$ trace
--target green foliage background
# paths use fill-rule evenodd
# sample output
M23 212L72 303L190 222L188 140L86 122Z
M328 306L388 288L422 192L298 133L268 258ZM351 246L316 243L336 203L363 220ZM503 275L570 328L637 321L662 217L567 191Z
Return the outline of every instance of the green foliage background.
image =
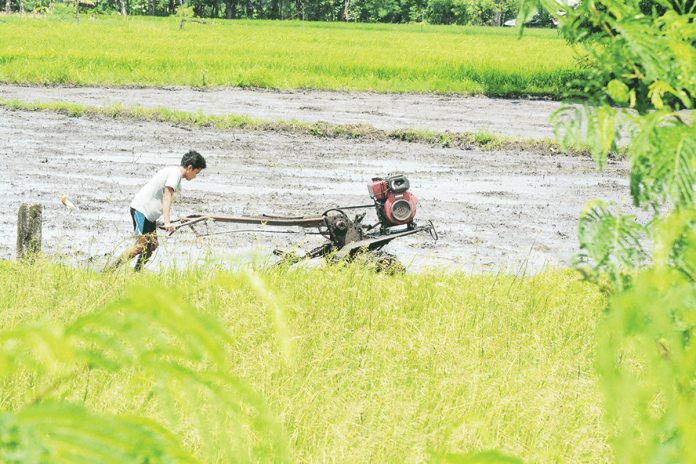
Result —
M515 17L519 9L520 0L352 0L348 2L329 0L259 0L253 2L246 0L129 0L104 0L96 3L96 8L80 8L84 14L125 14L129 16L170 16L175 14L180 6L190 10L196 17L222 19L254 19L378 23L427 23L432 24L485 25L500 26L507 20ZM57 11L74 17L74 4L60 3L52 5L51 0L10 0L10 11L19 13L22 1L26 12L38 12Z

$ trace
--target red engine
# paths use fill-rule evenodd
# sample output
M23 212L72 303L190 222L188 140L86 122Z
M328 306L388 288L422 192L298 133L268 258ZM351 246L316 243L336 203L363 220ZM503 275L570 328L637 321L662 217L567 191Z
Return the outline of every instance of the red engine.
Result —
M385 178L375 177L367 184L369 193L375 202L380 222L386 227L407 224L411 223L416 214L417 198L408 192L410 185L408 180L404 174L391 174Z

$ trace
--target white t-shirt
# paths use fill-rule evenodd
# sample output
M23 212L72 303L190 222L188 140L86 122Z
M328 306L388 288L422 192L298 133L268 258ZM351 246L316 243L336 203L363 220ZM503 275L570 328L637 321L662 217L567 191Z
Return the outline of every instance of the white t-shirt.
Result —
M163 207L162 203L165 187L171 187L176 192L180 191L180 187L182 175L178 166L170 166L162 169L140 190L131 203L130 207L140 212L150 221L155 222L163 213Z

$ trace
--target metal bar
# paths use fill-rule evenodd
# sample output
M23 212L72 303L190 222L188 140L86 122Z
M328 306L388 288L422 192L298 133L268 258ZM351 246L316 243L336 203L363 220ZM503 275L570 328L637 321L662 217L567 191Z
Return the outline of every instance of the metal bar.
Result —
M218 235L229 235L237 233L264 233L287 234L296 234L301 233L295 230L283 230L249 229L235 229L221 232L217 232L201 234L196 234L197 237L206 237ZM304 234L315 235L321 235L316 232L311 233L303 232Z
M338 209L341 210L346 209L357 209L370 208L374 208L375 206L375 204L372 204L368 205L350 206L338 207L334 209Z
M324 217L320 216L277 216L271 215L249 216L237 216L213 214L192 214L182 218L176 228L178 228L206 220L212 220L218 222L223 222L266 225L271 226L297 226L309 228L314 227L319 227L325 225Z
M188 221L184 221L184 218L177 220L171 222L175 227L175 231L187 226L191 227L194 224L204 221L208 219L208 217L202 217ZM157 227L162 230L165 229L162 223L157 223ZM175 232L171 232L170 235L171 235Z

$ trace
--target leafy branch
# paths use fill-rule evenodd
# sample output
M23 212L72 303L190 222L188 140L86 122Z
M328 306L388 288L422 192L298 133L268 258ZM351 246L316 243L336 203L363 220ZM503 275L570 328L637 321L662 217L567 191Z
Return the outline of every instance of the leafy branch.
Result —
M277 462L288 461L283 431L259 393L232 372L228 347L233 341L219 322L187 306L160 290L135 288L130 297L97 313L85 315L62 329L43 325L21 328L0 334L0 379L28 369L53 379L19 411L3 413L0 417L0 460L10 462L62 462L87 459L91 462L198 462L191 451L183 450L174 433L182 420L193 420L201 445L196 451L212 461L230 461L267 459ZM110 373L127 370L149 380L150 394L157 404L160 420L94 411L81 404L70 403L54 398L62 385L75 379L76 375L86 369Z
M696 424L695 394L696 374L696 239L696 130L695 124L696 70L696 3L692 0L598 0L585 0L571 8L551 0L527 0L522 10L527 14L539 3L550 11L565 10L565 15L557 13L565 39L583 47L591 67L586 79L574 82L570 92L583 98L574 105L566 105L553 116L557 135L565 143L586 139L600 170L605 164L609 153L617 149L625 139L631 170L630 187L634 205L653 211L653 220L643 227L634 217L617 215L603 202L590 201L579 219L578 233L581 251L574 260L585 279L598 283L611 298L599 328L598 371L604 392L607 423L614 436L612 449L617 462L652 462L673 463L696 462L694 447ZM646 251L647 242L652 241L652 250Z

